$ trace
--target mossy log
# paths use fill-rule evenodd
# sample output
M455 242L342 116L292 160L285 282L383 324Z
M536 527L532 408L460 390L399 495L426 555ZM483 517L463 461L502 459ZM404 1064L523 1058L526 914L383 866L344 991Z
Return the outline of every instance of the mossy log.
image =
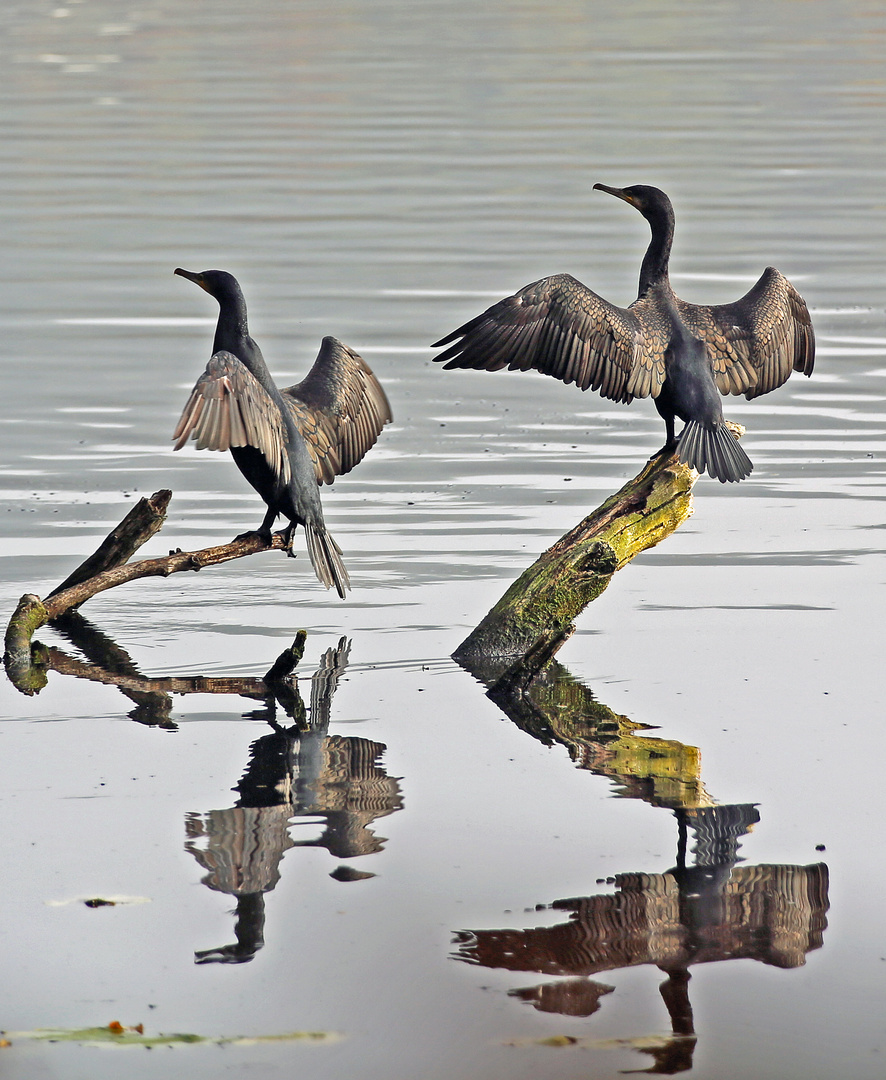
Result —
M639 474L561 538L531 566L513 584L453 654L454 660L489 684L510 667L512 678L531 677L542 669L574 631L574 619L605 590L615 573L640 553L664 540L692 514L691 490L699 475L672 455L660 454L650 460Z

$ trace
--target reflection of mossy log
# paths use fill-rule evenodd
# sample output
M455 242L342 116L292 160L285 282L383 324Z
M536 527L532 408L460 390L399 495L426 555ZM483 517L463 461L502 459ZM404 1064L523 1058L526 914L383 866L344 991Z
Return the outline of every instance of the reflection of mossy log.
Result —
M489 689L489 696L517 726L546 745L563 744L578 767L615 780L619 795L674 809L688 809L711 805L713 801L706 791L701 778L701 755L697 747L649 735L649 726L618 713L595 699L591 690L571 677L563 666L554 660L540 676L525 685L515 684L506 676Z
M453 654L454 660L483 677L483 669L496 660L520 661L530 675L542 668L574 631L574 621L584 608L607 588L613 574L640 553L667 537L692 514L691 490L698 474L671 455L658 455L648 462L641 473L566 534L523 573Z

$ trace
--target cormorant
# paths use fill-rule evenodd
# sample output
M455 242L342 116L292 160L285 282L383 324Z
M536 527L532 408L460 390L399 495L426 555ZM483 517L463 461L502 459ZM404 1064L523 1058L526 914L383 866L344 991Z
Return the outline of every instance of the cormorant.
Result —
M682 462L723 482L741 480L750 474L753 465L724 422L719 393L757 397L779 387L795 369L811 376L814 359L814 335L806 304L787 279L770 266L746 295L731 304L711 306L689 304L674 295L667 272L674 231L674 214L668 195L653 186L638 185L620 189L595 183L594 187L632 204L649 222L652 236L640 270L638 297L627 309L614 306L567 273L544 278L504 299L431 346L451 346L434 359L449 368L536 370L623 403L651 395L666 425L665 451L676 451ZM678 440L674 435L675 416L686 422Z
M290 556L293 531L298 523L304 526L308 551L316 576L327 589L333 585L342 599L350 583L338 545L325 528L318 486L350 471L374 444L384 425L393 418L385 392L362 357L331 336L324 337L315 364L302 382L281 390L276 387L258 346L248 333L246 302L236 278L223 271L211 270L195 273L178 268L173 272L197 283L220 303L211 360L193 388L173 435L178 451L193 435L198 449L229 450L240 470L266 503L267 511L257 532L270 544L272 526L279 514L290 520L284 534Z

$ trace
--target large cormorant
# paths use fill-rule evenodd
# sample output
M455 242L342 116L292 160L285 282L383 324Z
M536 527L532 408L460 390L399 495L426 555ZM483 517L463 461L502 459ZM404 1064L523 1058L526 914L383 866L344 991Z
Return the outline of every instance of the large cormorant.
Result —
M304 526L309 555L318 580L328 588L333 585L342 599L350 583L338 546L325 528L318 486L350 471L372 447L384 425L393 418L385 392L362 357L331 336L324 337L316 361L303 381L287 388L277 389L257 344L248 333L246 302L236 278L223 271L211 270L195 273L178 268L173 272L198 284L220 303L211 359L190 395L174 433L177 451L193 436L199 449L230 450L239 469L268 506L257 532L270 544L271 528L279 514L290 520L284 534L289 554L295 525Z
M652 236L641 266L638 297L627 309L614 306L567 273L541 279L496 304L433 345L450 347L434 359L452 368L536 370L623 403L651 395L666 425L666 452L675 450L682 462L723 482L742 480L754 466L724 422L719 394L744 394L749 400L779 387L795 369L811 376L814 359L814 334L805 302L781 272L769 266L746 296L728 305L691 305L674 295L667 272L674 231L674 214L668 195L655 187L639 185L621 189L595 183L594 187L632 204L649 221ZM678 440L674 435L675 416L686 422Z

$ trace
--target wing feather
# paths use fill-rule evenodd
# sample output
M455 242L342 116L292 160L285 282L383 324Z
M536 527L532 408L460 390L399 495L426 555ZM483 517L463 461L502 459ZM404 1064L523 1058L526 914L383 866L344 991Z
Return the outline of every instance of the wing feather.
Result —
M193 437L198 449L225 451L237 446L252 446L263 454L276 476L286 485L290 482L291 475L284 424L278 405L242 362L230 352L220 351L211 357L204 372L197 381L185 406L172 437L176 442L174 449L179 450Z
M328 336L323 338L317 360L304 380L281 391L282 397L306 443L313 463L318 484L331 484L337 475L344 475L356 466L375 443L382 429L392 418L389 402L379 382L362 357L335 338Z
M723 394L744 394L749 399L768 393L784 383L794 370L809 376L813 372L815 348L814 333L805 301L786 278L775 268L768 267L750 291L734 303L714 306L693 305L677 299L678 310L690 330L704 341L712 358L717 386Z
M531 283L512 296L503 299L438 342L433 347L449 346L435 360L448 368L465 368L495 371L504 368L526 370L530 368L585 389L591 387L610 399L626 403L636 396L643 396L643 386L652 381L634 378L644 335L643 324L631 310L614 306L568 274L560 274Z

